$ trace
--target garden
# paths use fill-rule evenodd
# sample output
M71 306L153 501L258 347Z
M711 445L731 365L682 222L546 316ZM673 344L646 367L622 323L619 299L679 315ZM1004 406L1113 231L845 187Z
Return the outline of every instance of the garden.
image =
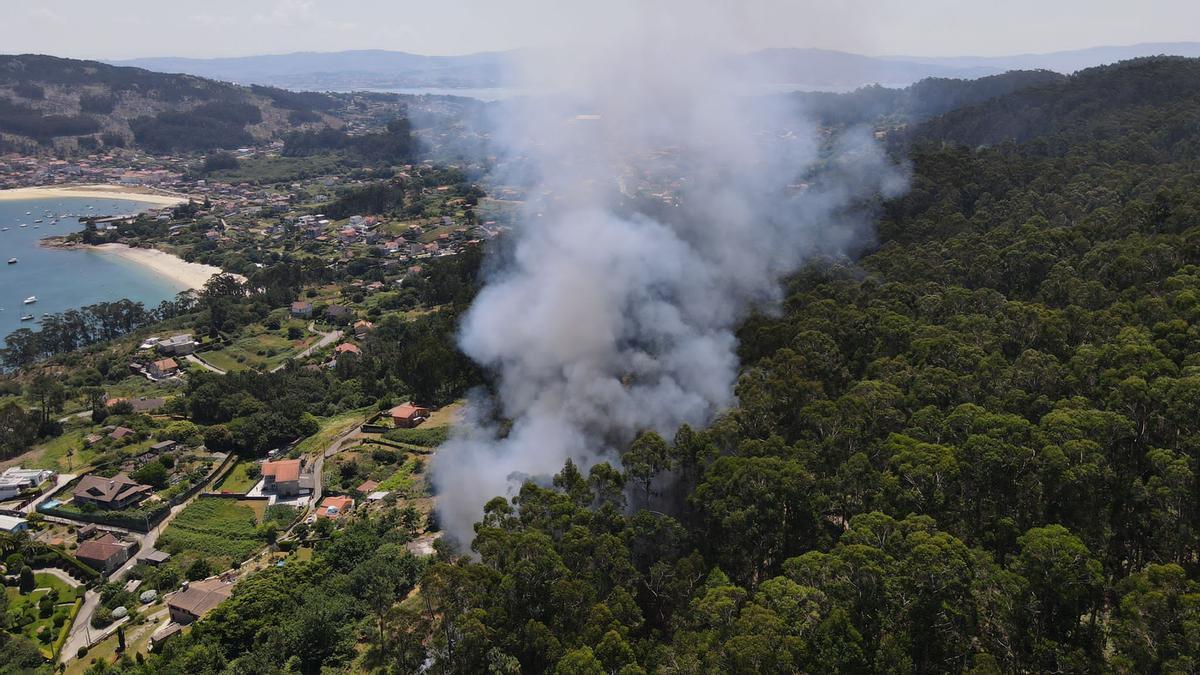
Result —
M9 568L18 567L16 586L5 587L3 619L8 632L22 635L32 640L46 658L55 659L78 609L77 599L82 596L82 588L48 572L34 572L20 560L20 554L9 555Z
M330 493L350 494L365 481L370 480L380 483L376 490L395 492L407 497L415 497L420 490L420 482L425 466L425 459L395 448L375 443L366 443L338 454L326 460L322 483Z
M158 541L158 547L173 556L168 565L191 579L203 578L219 572L245 560L262 547L274 541L276 534L292 524L297 513L294 508L281 505L267 506L264 500L254 502L232 499L202 496L190 504L171 522Z

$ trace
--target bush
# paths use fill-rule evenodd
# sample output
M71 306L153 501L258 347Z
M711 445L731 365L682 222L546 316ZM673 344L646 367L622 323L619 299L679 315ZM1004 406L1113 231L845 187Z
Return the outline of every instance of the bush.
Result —
M34 590L36 586L35 578L32 569L27 565L23 565L20 570L19 577L19 589L22 594L26 594Z

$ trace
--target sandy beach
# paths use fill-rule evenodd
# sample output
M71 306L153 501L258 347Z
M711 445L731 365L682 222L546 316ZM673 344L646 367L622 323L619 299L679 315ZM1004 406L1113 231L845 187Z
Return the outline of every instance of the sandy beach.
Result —
M213 276L222 272L219 267L189 262L168 253L154 249L130 247L124 244L110 243L85 248L118 257L141 266L150 271L180 286L192 289L199 289ZM233 275L243 280L239 275Z
M167 206L188 201L187 197L154 192L144 188L114 185L94 184L96 185L70 185L30 187L0 190L0 201L35 199L76 198L121 199Z

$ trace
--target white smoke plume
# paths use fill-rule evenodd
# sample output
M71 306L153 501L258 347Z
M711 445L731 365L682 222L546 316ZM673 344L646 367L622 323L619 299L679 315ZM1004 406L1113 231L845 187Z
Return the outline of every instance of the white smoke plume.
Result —
M739 17L714 18L708 3L645 2L647 10L623 17L619 30L560 51L530 53L527 79L549 93L513 108L498 136L510 154L533 168L537 180L507 256L500 261L462 323L460 342L465 353L498 375L495 404L473 400L458 434L439 451L433 470L442 525L451 538L468 545L485 501L496 495L512 496L524 477L552 474L570 457L585 470L596 461L618 461L618 452L641 430L654 429L669 438L682 423L701 426L735 403L732 392L738 369L734 329L753 307L768 307L779 299L779 281L814 255L850 253L865 241L865 217L847 217L848 207L873 194L899 191L903 181L865 131L830 140L795 110L749 94L735 75L722 68L716 30L737 30ZM512 423L503 435L490 421L493 412ZM707 14L700 30L688 16L702 8Z

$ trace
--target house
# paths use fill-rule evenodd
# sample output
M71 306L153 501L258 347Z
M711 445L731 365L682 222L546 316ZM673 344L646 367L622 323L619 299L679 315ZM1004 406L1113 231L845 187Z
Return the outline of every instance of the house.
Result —
M173 440L165 440L151 445L149 449L149 452L157 454L174 450L179 444Z
M364 339L367 335L374 327L373 323L365 320L359 320L354 323L353 326L355 337L360 340Z
M191 334L180 334L159 341L155 348L161 353L171 355L184 355L194 353L197 343Z
M340 358L344 354L354 354L355 357L362 356L362 350L354 345L350 344L347 342L342 342L342 344L334 347L334 358Z
M425 408L417 406L410 402L395 407L390 410L389 414L396 428L412 428L417 426L423 422L429 415L430 411Z
M48 470L26 469L19 467L11 467L0 474L0 500L5 500L13 498L25 490L33 488L48 480L53 480L56 476L55 472Z
M361 494L368 494L374 491L378 488L379 484L377 481L371 480L368 479L358 486L355 490Z
M128 436L133 435L136 433L131 429L121 426L113 428L107 435L111 440L120 440Z
M135 482L122 472L108 479L94 474L85 475L74 488L73 501L79 504L91 504L102 509L121 509L139 503L153 492L153 487Z
M11 534L28 530L28 522L25 518L7 515L0 515L0 532Z
M85 436L83 440L87 446L90 446L101 441L103 437L97 434L92 433Z
M265 462L262 466L262 474L264 481L263 492L272 492L281 496L298 496L300 492L300 481L302 465L302 460L298 459Z
M80 544L75 553L75 557L94 569L106 574L118 568L128 560L133 543L120 541L112 534L107 532L99 536Z
M160 550L152 549L142 555L140 559L149 565L157 567L165 563L171 558L170 554Z
M292 316L298 318L307 318L311 316L313 307L311 302L298 302L300 301L291 303L290 312Z
M181 590L168 596L167 603L170 617L173 622L183 625L189 624L201 618L231 595L233 588L233 581L220 577L212 577L202 580L186 583Z
M352 498L344 496L332 496L324 498L316 512L317 517L322 517L335 519L353 509L354 501Z
M169 357L164 359L152 362L148 367L149 373L156 378L161 378L168 377L177 373L179 369L178 363L172 358Z
M79 529L77 533L77 538L79 541L83 541L95 535L100 530L95 524L88 524Z
M329 322L334 324L343 325L350 322L354 315L353 310L347 307L339 305L329 305L325 311L325 317Z

